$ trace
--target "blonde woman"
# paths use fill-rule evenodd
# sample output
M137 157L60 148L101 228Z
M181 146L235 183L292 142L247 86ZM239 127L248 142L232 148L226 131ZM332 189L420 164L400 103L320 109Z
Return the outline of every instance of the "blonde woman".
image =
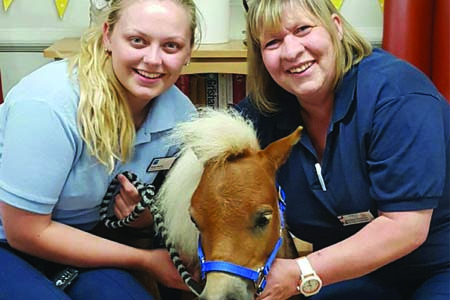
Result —
M273 141L290 133L301 124L304 128L302 139L293 148L288 160L278 173L278 182L284 189L287 203L286 216L287 226L294 235L313 244L313 253L291 260L275 260L268 277L266 289L258 299L285 299L300 293L315 300L383 299L396 300L414 299L441 300L450 298L450 251L449 247L450 217L450 106L426 76L410 65L379 49L373 49L344 19L329 0L256 0L250 2L247 19L249 75L248 79L249 99L240 103L240 109L254 121L263 147Z
M143 182L152 182L156 174L149 166L153 159L172 155L166 136L176 123L187 119L195 110L190 101L174 86L183 66L189 62L197 23L195 6L192 0L113 0L104 11L105 21L89 29L81 38L81 52L69 61L63 60L48 64L25 77L10 91L0 111L0 299L153 299L126 270L147 271L165 286L187 290L165 250L141 250L98 237L88 232L99 222L99 207L108 185L117 174L127 170L135 173ZM119 176L120 192L115 198L114 212L118 219L128 215L140 198L135 188L124 176ZM64 291L50 280L55 272L65 269L61 265L75 267L80 273ZM152 224L152 215L147 211L132 225L144 229Z

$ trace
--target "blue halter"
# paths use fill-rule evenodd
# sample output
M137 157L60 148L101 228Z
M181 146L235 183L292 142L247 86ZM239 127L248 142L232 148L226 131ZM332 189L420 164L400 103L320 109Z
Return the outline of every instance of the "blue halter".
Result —
M282 244L282 238L281 233L284 228L284 212L286 207L285 200L285 193L277 183L279 206L281 223L280 236L266 262L265 265L256 270L245 267L224 261L206 261L204 253L201 244L201 239L199 236L198 245L198 254L201 266L202 279L205 279L206 273L213 271L219 272L223 272L239 276L253 281L256 289L256 294L260 295L263 291L266 285L266 279L272 264L276 257L276 255Z

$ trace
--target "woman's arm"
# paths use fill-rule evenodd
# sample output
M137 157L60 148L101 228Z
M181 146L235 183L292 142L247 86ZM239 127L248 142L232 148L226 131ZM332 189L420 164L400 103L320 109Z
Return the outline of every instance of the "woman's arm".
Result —
M10 246L28 254L50 261L84 268L105 267L110 267L139 270L148 272L161 283L170 287L181 289L187 289L172 262L167 251L163 249L155 250L148 250L138 249L95 236L91 234L51 220L51 215L41 215L28 212L0 202L0 210L7 239Z
M306 256L313 268L322 280L324 286L326 285L362 276L371 272L410 253L421 245L427 237L433 210L428 210L385 213L381 212L379 216L354 235L338 243L312 253ZM276 259L269 273L266 289L258 299L286 299L299 292L296 289L301 274L295 259Z
M387 213L382 211L379 216L354 235L336 244L312 253L307 256L311 264L325 285L362 276L375 270L408 254L419 247L426 239L428 234L432 213L432 209L418 211L394 212Z

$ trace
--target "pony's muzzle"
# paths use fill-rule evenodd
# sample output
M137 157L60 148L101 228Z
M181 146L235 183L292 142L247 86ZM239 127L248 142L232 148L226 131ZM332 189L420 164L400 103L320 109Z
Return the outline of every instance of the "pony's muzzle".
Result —
M250 280L224 273L218 272L208 272L205 288L199 298L201 300L254 300L255 292L253 284Z

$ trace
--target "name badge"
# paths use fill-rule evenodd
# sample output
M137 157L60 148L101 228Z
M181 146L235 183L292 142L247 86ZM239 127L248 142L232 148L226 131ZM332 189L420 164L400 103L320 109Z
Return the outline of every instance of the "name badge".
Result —
M175 157L168 157L154 158L151 162L146 171L147 172L152 172L164 170L169 170L175 161L177 157L173 156Z
M368 212L363 212L345 215L338 216L339 221L344 225L342 226L347 226L357 224L367 223L371 222L374 218L374 217L370 211L366 211Z

